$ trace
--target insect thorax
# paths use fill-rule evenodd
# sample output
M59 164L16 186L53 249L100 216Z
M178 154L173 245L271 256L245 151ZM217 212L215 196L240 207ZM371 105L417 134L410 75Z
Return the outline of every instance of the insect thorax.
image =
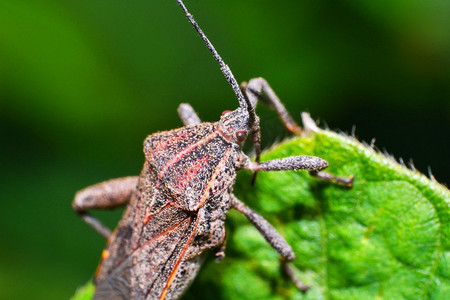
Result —
M144 149L148 167L150 172L156 180L156 187L169 201L173 201L179 207L191 211L197 210L208 201L230 191L234 183L236 170L235 161L240 150L237 144L231 143L224 139L217 129L219 123L202 123L152 135L146 139Z

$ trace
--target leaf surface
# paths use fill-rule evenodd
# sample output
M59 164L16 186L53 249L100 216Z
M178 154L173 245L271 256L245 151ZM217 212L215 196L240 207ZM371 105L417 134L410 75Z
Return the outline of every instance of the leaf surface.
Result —
M306 295L298 292L279 270L278 255L245 218L237 213L230 214L231 223L228 232L228 256L221 264L209 263L185 298L192 299L206 289L216 290L209 299L440 299L450 294L450 195L446 188L415 171L410 170L394 161L349 137L329 131L322 130L306 137L296 138L283 142L264 154L261 161L295 155L314 155L326 159L330 166L327 171L339 176L355 175L353 188L348 188L314 178L304 171L260 172L255 186L249 185L251 174L242 174L235 189L237 196L262 215L276 227L293 247L297 257L294 263L299 278L312 287Z
M327 171L338 176L355 175L353 188L348 188L314 178L304 171L259 172L255 186L250 185L251 174L241 170L235 189L236 195L275 226L293 247L297 257L293 264L299 278L312 288L305 294L300 293L280 271L279 256L245 217L234 211L229 213L227 223L228 239L226 257L219 265L210 258L203 267L198 277L183 299L198 299L199 295L204 299L418 299L444 299L450 292L450 193L445 187L415 171L409 169L349 137L325 130L320 130L307 136L284 141L263 154L261 161L295 155L315 155L326 159L330 166Z

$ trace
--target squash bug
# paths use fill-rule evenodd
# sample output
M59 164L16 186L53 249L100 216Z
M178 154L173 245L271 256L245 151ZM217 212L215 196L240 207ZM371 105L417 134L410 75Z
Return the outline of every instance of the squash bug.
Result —
M73 202L73 209L86 222L109 240L95 277L96 290L94 299L177 299L193 280L202 263L206 249L216 249L216 258L220 261L224 256L226 213L233 208L246 216L280 255L283 269L301 291L306 291L308 287L294 276L289 263L296 258L291 247L272 225L234 196L233 189L238 169L247 169L255 172L262 171L295 170L309 170L313 176L351 186L352 178L339 178L320 171L328 166L327 162L319 157L305 156L295 156L260 162L260 140L259 119L255 112L256 103L260 100L276 111L289 131L297 134L302 131L292 118L266 81L259 77L239 86L229 68L224 62L198 25L181 0L177 0L187 17L220 65L222 71L237 96L239 107L233 111L225 111L218 122L213 123L201 122L190 104L180 104L178 112L185 126L177 129L156 133L147 137L144 142L145 162L140 176L119 178L94 185L78 192ZM127 204L127 208L116 230L112 232L87 212L91 209L108 209ZM252 161L240 150L248 136L255 146L256 160Z

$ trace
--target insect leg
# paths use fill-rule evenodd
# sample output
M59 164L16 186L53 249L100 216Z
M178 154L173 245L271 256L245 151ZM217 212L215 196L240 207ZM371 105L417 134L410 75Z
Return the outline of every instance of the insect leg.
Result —
M321 171L315 170L311 171L310 170L310 175L319 178L323 180L335 182L352 188L354 176L352 174L348 177L337 177L329 173ZM302 112L302 120L304 127L304 129L306 133L311 132L317 132L320 130L317 126L315 122L310 116L309 114L304 112L303 114Z
M324 160L318 157L312 156L294 156L271 160L263 162L252 162L248 157L244 155L246 159L242 168L247 169L253 171L272 171L295 170L305 170L316 171L321 170L327 167L328 163Z
M138 180L137 176L133 177L126 177L109 180L86 188L78 192L75 196L72 206L74 210L84 221L95 229L100 234L107 238L111 235L111 231L97 219L89 214L86 210L93 209L112 209L127 204L136 188Z
M251 79L248 83L244 82L240 86L254 109L259 99L261 101L270 108L276 111L286 128L290 131L296 134L300 134L302 131L301 127L295 122L281 101L265 79L260 77ZM314 170L309 173L315 177L325 180L334 182L351 187L353 182L353 176L345 178L337 177L325 172L319 172ZM255 146L259 148L259 132L254 134L256 142L254 142ZM254 183L257 173L255 172L252 182ZM259 155L257 155L256 162L259 162ZM256 153L259 153L259 149L256 149Z
M214 255L217 262L221 262L225 257L226 256L225 252L226 248L226 243L227 239L225 237L223 241L217 249Z
M293 156L289 157L262 162L253 162L248 159L245 164L243 168L253 171L271 171L294 170L309 170L310 175L325 180L334 182L351 187L353 182L353 175L346 178L333 176L333 175L320 170L327 168L329 164L324 160L318 157L312 156Z
M288 262L281 259L281 267L283 271L291 280L294 284L301 292L305 293L310 287L311 286L309 286L303 282L296 276L292 267Z
M182 121L185 126L193 124L200 124L201 122L200 118L198 116L190 104L185 103L181 103L178 108L177 111Z
M292 248L286 241L271 224L260 215L247 206L238 199L233 195L232 199L234 208L246 216L249 221L254 225L263 236L270 245L281 255L281 266L286 275L290 278L299 290L305 292L309 287L296 277L292 268L288 263L295 259L295 255Z
M290 131L296 134L300 134L302 131L301 127L297 124L286 109L286 108L265 79L261 77L251 79L248 83L246 82L241 83L241 88L248 99L254 108L255 108L259 99L266 105L270 108L276 111L286 128Z
M350 187L352 187L353 183L353 179L354 177L355 176L351 175L348 177L338 177L326 172L314 170L309 172L310 175L317 178L328 181L334 182Z
M232 202L233 200L233 208L234 208L246 216L249 221L256 227L267 241L282 257L288 261L292 261L296 258L292 248L285 240L277 231L273 226L260 215L247 206L233 195Z

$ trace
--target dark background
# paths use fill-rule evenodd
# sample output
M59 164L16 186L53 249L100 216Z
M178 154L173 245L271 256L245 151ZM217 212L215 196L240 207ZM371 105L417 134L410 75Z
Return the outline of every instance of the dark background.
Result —
M92 277L105 241L73 214L70 205L75 191L106 179L139 173L143 161L142 141L149 133L181 126L175 110L180 102L190 102L204 120L216 121L223 110L237 108L237 102L213 59L192 29L174 0L125 0L33 1L1 0L0 5L0 98L1 130L0 299L66 299ZM449 183L450 67L450 1L337 1L197 0L186 3L240 81L263 75L268 80L297 120L301 111L307 111L331 128L351 132L354 125L359 139L369 142L375 137L377 146L408 162L411 157L417 169L425 173L430 165L437 181ZM264 142L268 145L286 135L275 114L260 107ZM105 212L98 214L112 226L121 214Z

